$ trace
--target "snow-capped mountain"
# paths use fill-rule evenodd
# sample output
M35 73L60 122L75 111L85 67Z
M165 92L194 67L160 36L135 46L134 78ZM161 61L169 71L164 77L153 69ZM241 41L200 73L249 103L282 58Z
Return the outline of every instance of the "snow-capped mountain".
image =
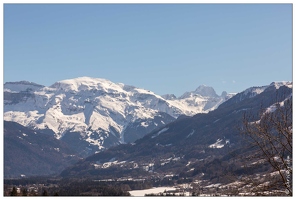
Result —
M43 86L35 83L25 81L15 82L8 82L4 84L4 120L16 122L24 126L34 129L45 130L52 133L58 139L63 140L79 152L83 152L87 155L100 149L107 148L114 145L127 142L132 142L148 133L157 127L162 126L172 121L181 115L186 115L191 116L198 113L205 113L215 109L222 103L232 96L225 93L218 97L213 88L206 86L201 86L192 92L186 92L181 97L177 98L173 95L160 96L150 91L119 83L114 83L108 80L96 78L81 77L77 78L59 81L48 87Z
M289 88L292 88L292 82L286 81L276 81L278 82L273 82L269 85L261 86L254 86L247 89L241 92L236 94L235 96L224 103L223 102L223 106L231 106L234 104L244 100L247 99L253 98L258 95L267 90L279 89L281 86L285 86Z
M179 109L184 113L181 113L188 116L192 116L198 113L206 113L215 109L222 103L229 99L235 95L235 93L226 94L228 93L226 91L222 92L221 96L218 96L213 88L205 85L200 85L196 90L189 92L185 92L184 94L177 98L174 94L170 94L162 95L163 98L171 105Z

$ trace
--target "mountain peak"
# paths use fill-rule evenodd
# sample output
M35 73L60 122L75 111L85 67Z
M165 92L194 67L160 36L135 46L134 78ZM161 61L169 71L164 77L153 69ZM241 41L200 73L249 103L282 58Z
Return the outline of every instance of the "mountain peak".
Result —
M290 88L292 88L292 82L288 81L274 81L276 82L272 82L270 85L270 86L274 86L278 89L280 87L285 85L286 86Z
M213 97L218 97L218 96L213 88L209 86L204 85L200 85L194 92L196 94L198 94L202 96Z
M199 95L203 97L219 97L216 93L214 89L212 87L204 85L200 85L196 90L189 92L185 92L181 97L180 95L179 99L187 98L193 96Z
M45 87L45 86L37 84L33 82L25 81L19 81L15 82L6 82L4 85L4 89L12 92L17 92L33 90L37 90L41 88Z
M178 98L173 94L164 94L166 95L162 95L161 97L167 100L174 100Z
M99 78L85 77L77 77L79 78L68 79L56 82L51 86L50 87L67 91L71 90L74 91L84 90L97 89L110 89L112 88L118 90L118 89L122 89L119 84L116 84L106 79Z

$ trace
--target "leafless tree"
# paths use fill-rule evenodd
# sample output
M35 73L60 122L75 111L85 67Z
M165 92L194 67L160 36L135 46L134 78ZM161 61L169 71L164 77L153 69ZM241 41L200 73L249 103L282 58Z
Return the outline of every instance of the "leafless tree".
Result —
M279 174L281 185L281 187L285 189L286 194L292 196L292 93L282 101L278 101L274 104L266 109L262 109L259 114L259 118L254 115L249 113L245 113L243 119L243 124L242 133L250 140L252 145L257 148L256 155L260 155L260 159L263 159L268 162L275 172Z

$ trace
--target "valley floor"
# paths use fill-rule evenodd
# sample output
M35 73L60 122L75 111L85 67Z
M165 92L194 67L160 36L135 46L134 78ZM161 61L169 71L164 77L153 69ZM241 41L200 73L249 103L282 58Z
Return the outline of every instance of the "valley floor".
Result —
M39 178L14 179L4 180L4 196L134 196L138 197L145 196L287 196L284 190L280 190L264 188L264 183L256 186L238 180L227 184L215 183L205 180L193 180L189 182L178 183L178 181L170 179L166 180L168 184L161 184L155 180L137 179L122 179L114 181L115 180L98 180L76 179L64 179L44 178L45 179Z

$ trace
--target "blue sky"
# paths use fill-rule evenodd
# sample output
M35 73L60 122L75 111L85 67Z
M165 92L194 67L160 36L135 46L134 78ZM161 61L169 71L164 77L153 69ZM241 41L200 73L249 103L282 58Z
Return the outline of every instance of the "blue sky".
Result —
M172 93L179 96L186 91L192 91L202 84L212 86L219 95L222 91L233 92L239 92L249 87L269 84L273 81L292 80L292 4L120 4L4 4L4 82L25 80L49 86L57 81L76 77L87 76L107 79L117 83L119 82L150 90L158 94Z

